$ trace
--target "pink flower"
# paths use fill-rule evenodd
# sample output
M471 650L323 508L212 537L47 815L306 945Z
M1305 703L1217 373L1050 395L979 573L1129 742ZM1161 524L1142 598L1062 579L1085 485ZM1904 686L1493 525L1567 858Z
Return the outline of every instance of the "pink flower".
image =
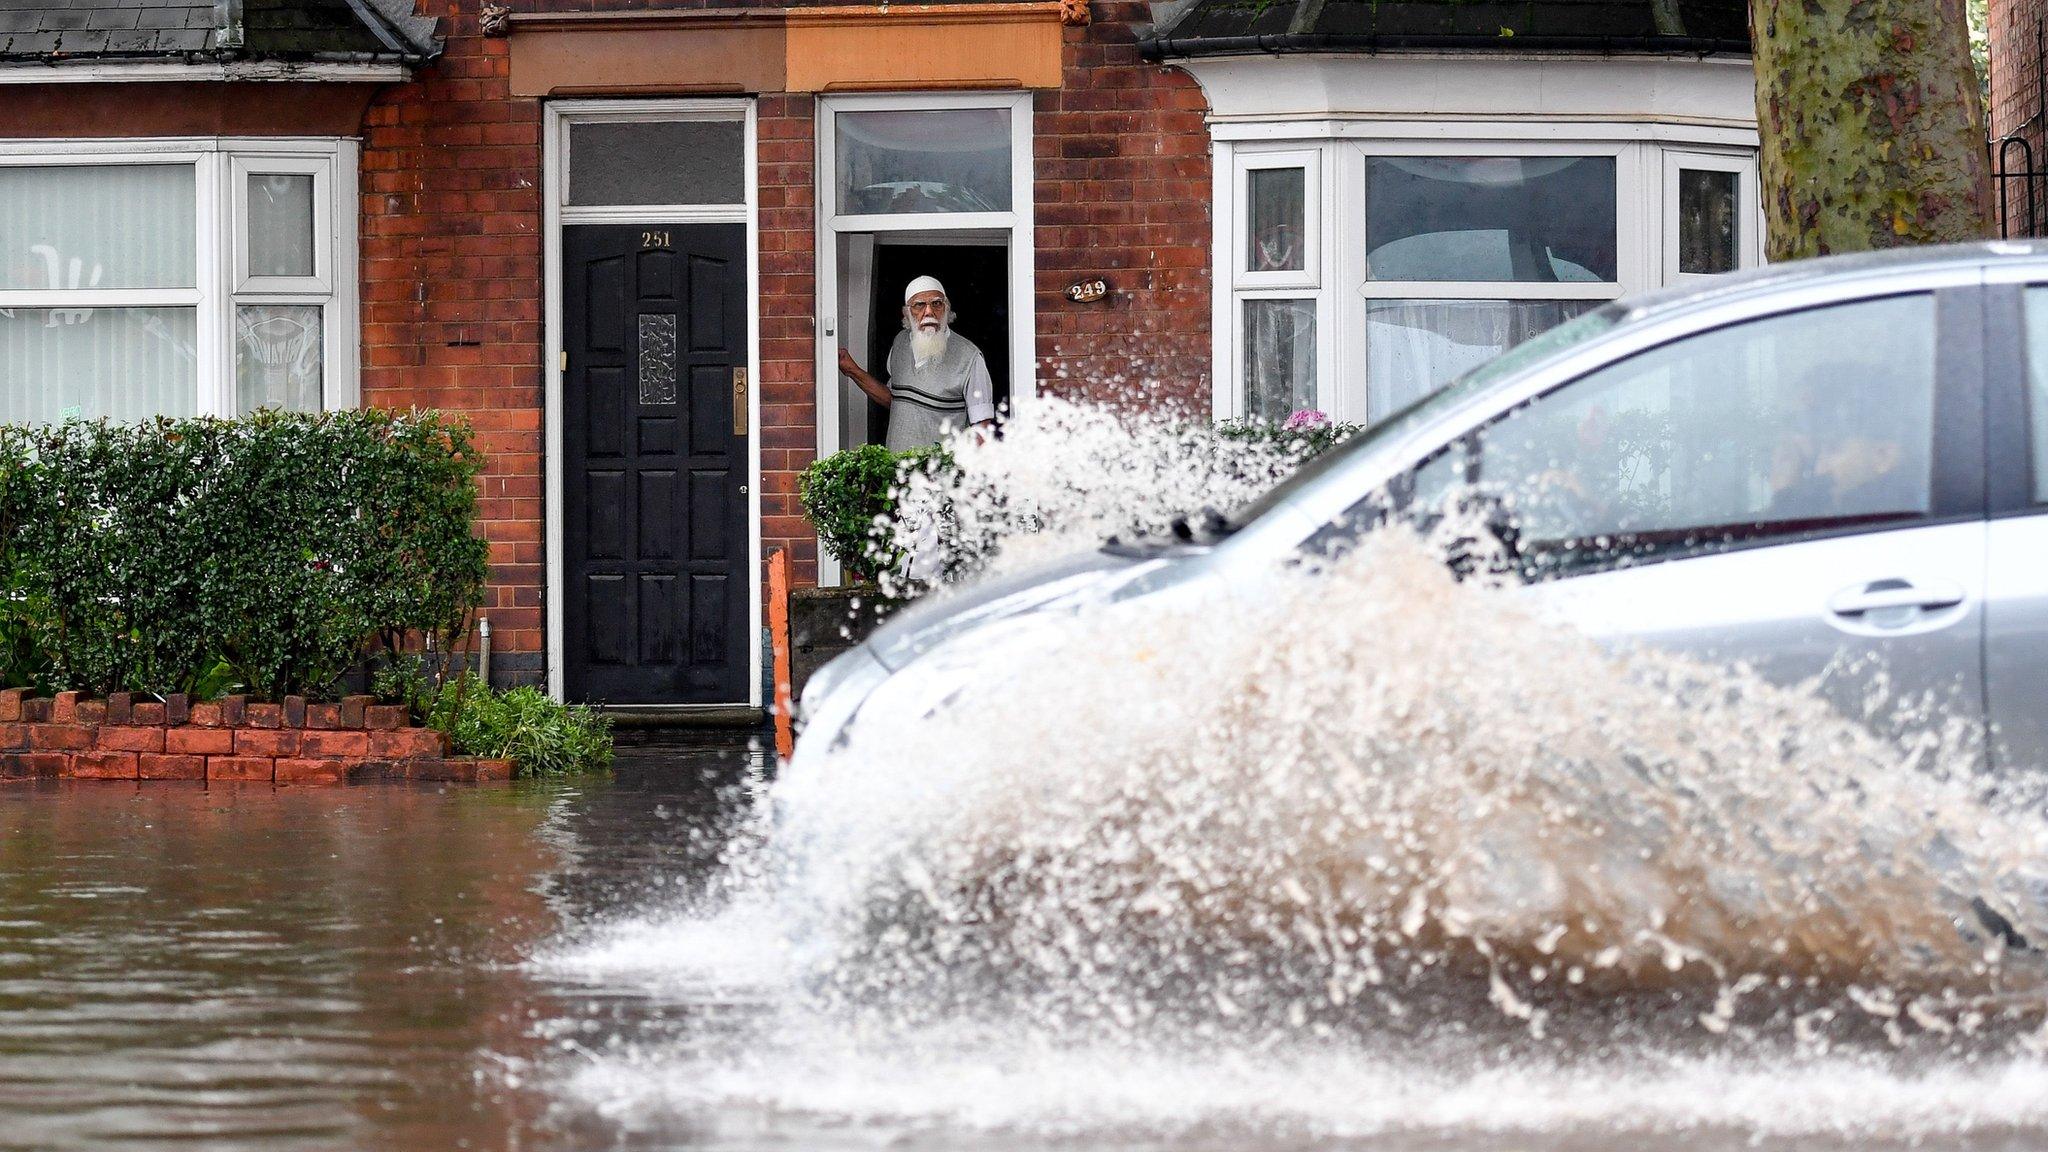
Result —
M1283 430L1300 430L1327 427L1333 422L1323 411L1311 409L1295 410L1283 424Z

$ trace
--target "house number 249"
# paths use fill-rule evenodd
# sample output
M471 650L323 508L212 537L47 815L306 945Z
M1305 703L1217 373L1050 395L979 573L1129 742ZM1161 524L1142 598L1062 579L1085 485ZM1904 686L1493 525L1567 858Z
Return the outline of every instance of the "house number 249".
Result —
M646 248L655 248L666 249L672 246L669 230L660 231L642 231L641 236L641 247Z

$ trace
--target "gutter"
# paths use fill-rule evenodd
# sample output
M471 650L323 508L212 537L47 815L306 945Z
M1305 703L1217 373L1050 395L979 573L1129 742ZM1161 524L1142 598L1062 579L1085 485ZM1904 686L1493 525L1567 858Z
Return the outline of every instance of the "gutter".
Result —
M1260 54L1273 55L1319 52L1371 53L1408 50L1521 51L1593 53L1643 53L1696 56L1727 55L1750 56L1752 47L1748 40L1676 36L1581 36L1523 35L1491 37L1448 35L1386 35L1351 33L1285 33L1256 35L1152 37L1139 41L1142 58L1157 63L1168 59Z
M410 68L386 58L302 60L212 59L191 54L169 59L160 56L110 55L94 56L42 55L0 59L0 84L161 82L170 81L274 81L401 82L410 78Z

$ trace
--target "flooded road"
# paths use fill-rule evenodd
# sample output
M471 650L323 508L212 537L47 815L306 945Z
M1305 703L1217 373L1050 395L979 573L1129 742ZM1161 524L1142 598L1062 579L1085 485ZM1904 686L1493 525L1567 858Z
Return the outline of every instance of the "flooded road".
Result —
M992 1020L934 1019L896 1029L820 1019L815 1003L789 992L786 927L715 905L720 851L749 791L746 752L625 753L615 778L546 786L288 789L43 782L0 787L0 1149L379 1149L1226 1149L1255 1152L1316 1148L2033 1148L2048 1140L2048 1066L2022 1048L1989 1047L1963 1054L1875 1046L1814 1056L1765 1046L1749 1056L1538 1043L1481 1009L1453 1059L1417 1060L1404 1044L1340 1035L1280 1043L1224 1034L1192 1047L1122 1045L1078 1032L1066 1044Z
M653 757L624 753L617 777L557 785L277 789L85 782L10 783L0 789L0 1148L410 1149L580 1147L610 1143L552 1107L526 1070L591 1032L598 1040L660 1026L667 1008L595 988L562 987L528 974L521 964L566 926L663 900L706 875L710 811L747 767L744 751Z

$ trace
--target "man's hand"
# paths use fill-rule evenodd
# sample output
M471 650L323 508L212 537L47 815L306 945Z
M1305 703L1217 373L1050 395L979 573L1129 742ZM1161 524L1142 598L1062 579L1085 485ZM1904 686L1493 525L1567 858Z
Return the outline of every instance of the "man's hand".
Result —
M840 347L838 357L838 366L841 372L852 379L866 394L878 404L885 408L890 406L892 397L886 386L862 368L846 349Z

